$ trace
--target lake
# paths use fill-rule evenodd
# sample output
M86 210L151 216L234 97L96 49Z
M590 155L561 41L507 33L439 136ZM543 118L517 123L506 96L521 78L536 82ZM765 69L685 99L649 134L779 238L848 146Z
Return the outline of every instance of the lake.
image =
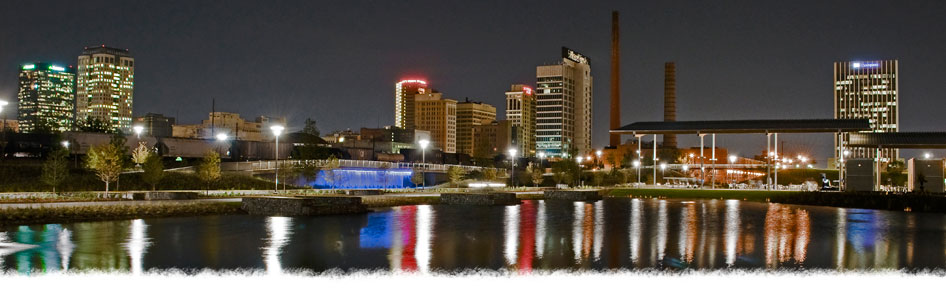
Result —
M136 273L157 269L250 269L278 273L296 270L322 271L340 269L346 272L365 269L401 272L462 271L470 269L488 269L528 273L534 270L693 269L887 269L946 268L946 215L859 209L788 205L731 200L702 200L609 198L598 202L581 202L529 200L518 206L468 206L426 205L389 208L365 214L307 217L271 217L242 215L166 218L0 227L0 243L36 245L25 249L0 245L0 268L24 273L95 269Z

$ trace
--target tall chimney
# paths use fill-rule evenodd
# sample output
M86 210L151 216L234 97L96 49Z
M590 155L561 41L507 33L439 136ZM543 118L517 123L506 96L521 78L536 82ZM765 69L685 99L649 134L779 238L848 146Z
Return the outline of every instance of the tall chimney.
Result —
M664 99L664 122L671 122L676 121L676 115L675 72L675 62L666 62L665 65ZM677 148L677 139L675 134L664 134L663 139L663 146L673 148Z
M621 128L620 111L620 72L619 65L620 61L619 42L619 35L618 12L612 10L612 30L611 61L610 86L610 129L614 130ZM619 134L609 134L609 145L616 148L620 143L621 138Z

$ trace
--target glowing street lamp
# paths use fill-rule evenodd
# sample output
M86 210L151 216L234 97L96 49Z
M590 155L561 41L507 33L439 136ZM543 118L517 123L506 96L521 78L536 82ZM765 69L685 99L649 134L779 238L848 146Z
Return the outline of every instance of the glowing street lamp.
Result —
M926 159L930 159L932 157L931 153L927 153L929 152L925 153L924 154L924 158Z
M219 133L216 135L216 139L219 141L227 141L229 137L228 136L227 134L223 133Z
M429 144L429 140L427 139L422 139L418 141L419 146L421 147L422 153L422 163L426 163L425 158L426 149ZM426 187L426 179L424 176L422 179L422 185L425 189Z
M70 145L70 142L66 140L65 140L61 142L61 145L66 149L68 149Z
M144 127L140 125L136 125L132 128L135 133L137 138L140 139L140 136L143 131L144 131Z
M275 163L275 190L278 194L278 161L279 137L282 132L285 128L280 125L274 125L270 127L270 128L275 137L275 145L274 149Z
M516 156L517 150L514 148L510 148L508 151L510 159L511 164L510 179L510 185L514 187L515 187L514 176L515 172Z
M662 180L664 176L663 175L665 170L667 166L666 163L661 163L660 166L661 174L661 178Z
M3 109L3 107L9 104L7 101L1 100L0 101L0 113L2 113ZM5 131L6 129L6 115L4 114L2 129Z

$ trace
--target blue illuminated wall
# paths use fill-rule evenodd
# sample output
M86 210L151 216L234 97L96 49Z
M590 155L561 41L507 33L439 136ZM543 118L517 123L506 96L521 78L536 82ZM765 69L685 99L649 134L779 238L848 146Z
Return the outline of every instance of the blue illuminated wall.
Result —
M308 184L314 188L321 189L373 189L396 188L411 188L416 186L410 180L413 171L409 169L389 169L385 170L381 169L363 168L340 168L329 171L320 171L315 181Z

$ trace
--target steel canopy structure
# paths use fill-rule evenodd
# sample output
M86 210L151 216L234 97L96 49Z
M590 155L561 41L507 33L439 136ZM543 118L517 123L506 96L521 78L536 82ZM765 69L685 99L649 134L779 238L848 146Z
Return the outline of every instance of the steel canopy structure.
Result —
M889 148L922 149L946 149L946 132L885 132L881 133L853 133L849 134L849 140L847 146L852 147Z
M709 121L637 122L609 131L613 134L632 134L636 135L645 134L757 134L780 133L827 133L850 132L871 131L869 119L769 119L767 120L713 120Z

